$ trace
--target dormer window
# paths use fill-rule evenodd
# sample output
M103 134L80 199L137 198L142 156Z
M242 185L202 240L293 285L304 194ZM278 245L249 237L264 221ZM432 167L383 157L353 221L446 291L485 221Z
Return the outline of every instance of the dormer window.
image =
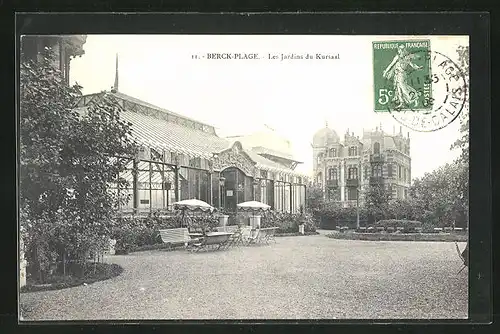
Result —
M337 150L336 148L333 148L329 149L329 157L337 157Z
M376 142L373 147L374 154L380 154L380 143Z

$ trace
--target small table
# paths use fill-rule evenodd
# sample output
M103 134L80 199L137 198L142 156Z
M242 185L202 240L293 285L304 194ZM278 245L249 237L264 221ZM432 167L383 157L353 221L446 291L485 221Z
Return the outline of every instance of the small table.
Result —
M231 235L235 233L227 232L209 232L205 234L207 235L205 236L216 236L227 235Z

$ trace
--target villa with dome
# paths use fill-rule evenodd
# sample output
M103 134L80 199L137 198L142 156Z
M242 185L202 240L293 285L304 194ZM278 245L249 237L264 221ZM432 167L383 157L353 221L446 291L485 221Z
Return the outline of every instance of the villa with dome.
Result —
M388 191L393 199L403 199L407 197L411 181L411 168L410 141L409 132L405 138L401 126L398 134L393 127L393 134L385 133L381 127L368 131L363 130L362 138L346 131L342 140L335 130L327 125L323 128L316 132L313 137L313 179L314 185L323 189L326 200L341 202L343 206L355 205L359 195L360 204L363 204L363 195L370 185L380 185Z

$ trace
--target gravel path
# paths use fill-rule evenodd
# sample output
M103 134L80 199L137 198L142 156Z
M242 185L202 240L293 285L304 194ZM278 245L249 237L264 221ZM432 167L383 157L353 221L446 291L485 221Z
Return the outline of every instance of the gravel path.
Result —
M280 237L276 244L234 248L229 250L194 254L183 251L153 251L136 253L125 256L110 256L105 261L120 264L124 269L123 274L110 280L63 290L27 293L22 293L20 299L29 311L24 319L43 320L170 319L347 319L387 319L392 318L421 319L467 318L467 269L457 274L462 266L453 243L425 242L374 242L329 239L323 235L301 237Z

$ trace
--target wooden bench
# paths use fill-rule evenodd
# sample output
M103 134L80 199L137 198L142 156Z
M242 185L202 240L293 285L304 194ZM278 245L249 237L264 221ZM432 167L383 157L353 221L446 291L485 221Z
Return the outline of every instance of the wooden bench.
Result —
M162 241L166 244L170 246L171 250L174 246L183 245L186 247L191 243L198 241L198 239L192 239L189 235L188 228L175 228L171 229L167 229L159 230Z

